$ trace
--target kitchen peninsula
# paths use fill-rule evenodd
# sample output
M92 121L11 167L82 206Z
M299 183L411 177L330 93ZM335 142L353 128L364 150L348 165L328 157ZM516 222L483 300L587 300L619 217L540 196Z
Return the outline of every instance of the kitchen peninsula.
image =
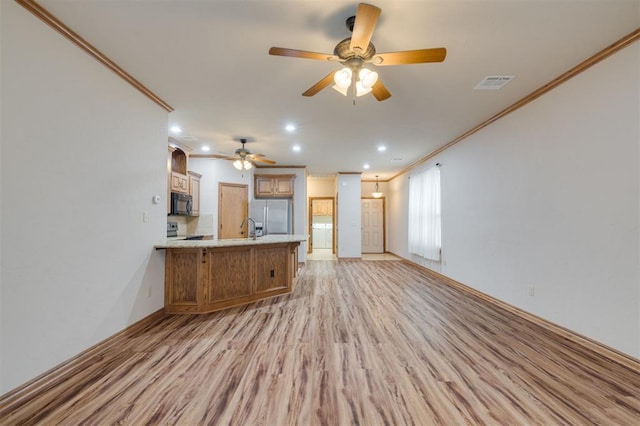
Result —
M249 303L263 299L292 292L297 278L298 265L297 250L300 242L308 240L306 235L268 235L256 239L196 240L168 239L165 244L156 245L155 249L166 249L165 268L165 310L169 313L207 313L225 308Z

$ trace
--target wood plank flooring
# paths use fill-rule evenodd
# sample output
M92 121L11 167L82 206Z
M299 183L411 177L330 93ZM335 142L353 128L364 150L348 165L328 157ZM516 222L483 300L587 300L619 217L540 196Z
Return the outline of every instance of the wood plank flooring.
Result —
M450 425L465 424L546 425L567 424L640 425L640 374L574 344L546 330L435 279L408 263L395 261L307 261L293 294L207 315L165 315L141 331L117 338L102 350L92 351L73 364L64 380L54 380L44 391L0 401L0 425L60 424L299 425Z

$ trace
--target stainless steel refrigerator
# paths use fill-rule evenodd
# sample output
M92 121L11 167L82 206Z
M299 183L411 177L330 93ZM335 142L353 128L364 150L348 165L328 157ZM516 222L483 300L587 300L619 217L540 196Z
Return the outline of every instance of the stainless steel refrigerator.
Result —
M262 235L275 234L293 234L293 224L292 220L293 214L292 207L292 203L290 199L270 199L266 200L258 199L250 202L250 216L256 223L257 230L262 226Z

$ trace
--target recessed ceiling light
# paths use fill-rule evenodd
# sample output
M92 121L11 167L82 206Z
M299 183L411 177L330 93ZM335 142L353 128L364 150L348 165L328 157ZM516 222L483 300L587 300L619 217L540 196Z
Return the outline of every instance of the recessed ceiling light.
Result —
M201 149L202 151L206 152L210 151L210 147L208 146L202 146Z
M364 169L369 169L370 167L371 166L367 163L366 162L363 166Z
M301 146L299 145L294 145L292 148L292 150L296 152L300 152L301 150Z
M171 132L175 134L178 134L182 132L182 129L178 126L172 126L170 129Z
M296 130L296 126L293 124L288 124L285 126L285 130L289 132L292 132Z
M383 145L379 145L377 149L379 152L383 152L387 150L387 147Z

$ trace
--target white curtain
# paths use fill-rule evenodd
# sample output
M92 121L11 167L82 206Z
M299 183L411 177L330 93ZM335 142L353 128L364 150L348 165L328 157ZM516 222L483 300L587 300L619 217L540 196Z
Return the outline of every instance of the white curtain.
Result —
M440 171L438 167L432 167L424 172L411 176L409 186L409 203L408 234L409 252L424 258L439 261L441 248L441 213L440 190Z

